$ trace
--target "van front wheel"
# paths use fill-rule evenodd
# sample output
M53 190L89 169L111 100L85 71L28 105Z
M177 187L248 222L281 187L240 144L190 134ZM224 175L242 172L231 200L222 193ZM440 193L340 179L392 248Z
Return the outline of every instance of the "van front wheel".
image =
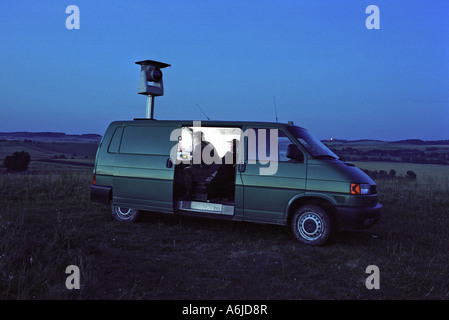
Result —
M292 219L291 225L294 236L301 242L308 245L319 246L327 242L330 237L332 230L331 221L325 210L320 207L313 205L306 205L298 208Z
M125 222L132 222L137 220L139 215L139 211L135 209L116 206L112 204L111 206L112 214L113 218L118 221Z

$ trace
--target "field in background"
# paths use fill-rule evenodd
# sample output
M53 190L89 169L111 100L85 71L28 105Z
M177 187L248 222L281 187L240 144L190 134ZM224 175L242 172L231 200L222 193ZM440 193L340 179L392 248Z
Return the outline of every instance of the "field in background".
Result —
M383 170L389 172L390 170L394 170L397 172L397 176L406 176L406 171L412 171L416 173L417 177L420 181L435 180L449 181L449 165L423 164L408 163L390 162L384 162L354 161L353 164L362 169L366 169L371 171L378 170L376 171Z
M430 167L408 164L399 166L414 170L419 178L415 181L397 180L379 181L380 199L385 208L383 216L377 225L367 231L339 233L329 245L317 248L303 246L296 241L287 227L163 215L155 213L147 213L139 223L124 224L113 221L108 207L90 202L91 169L87 167L38 161L32 162L28 174L0 174L0 201L2 208L0 215L0 299L288 299L449 299L449 237L449 183L443 179L423 178L425 172L432 177L439 177L446 167ZM54 159L55 155L65 154L67 161L82 162L82 158L87 154L86 162L92 161L92 151L84 153L89 147L78 145L60 149L55 146L24 144L19 145L34 154L34 159ZM73 264L81 268L81 290L69 290L65 287L66 267ZM368 265L378 265L380 272L380 290L368 290L365 286L366 275L365 270ZM392 163L357 163L361 167L371 165L373 170L395 169ZM6 145L1 143L0 152L8 154L22 149L2 149ZM384 164L388 167L376 167Z
M47 138L44 140L28 140L30 139L12 140L0 139L0 169L5 157L11 155L15 152L25 151L30 155L31 159L29 166L28 171L32 173L58 171L69 171L87 168L93 168L98 142L97 140L88 139L75 141L60 141L55 138Z

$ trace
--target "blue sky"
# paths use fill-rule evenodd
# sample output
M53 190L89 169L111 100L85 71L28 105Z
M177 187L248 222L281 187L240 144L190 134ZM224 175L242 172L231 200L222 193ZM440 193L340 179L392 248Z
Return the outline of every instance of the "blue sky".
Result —
M249 1L243 0L159 1L41 0L0 0L0 131L57 131L71 133L103 133L111 121L144 117L146 97L136 94L140 68L134 61L149 59L170 63L171 67L164 70L165 96L156 98L154 118L206 120L198 105L213 120L246 120L275 121L274 96L279 122L291 121L308 129L319 138L370 139L394 140L412 138L428 140L449 138L449 1L441 0L321 0ZM80 30L66 29L66 7L73 4L80 8ZM378 5L380 12L380 30L367 30L365 20L370 16L365 11L369 5Z

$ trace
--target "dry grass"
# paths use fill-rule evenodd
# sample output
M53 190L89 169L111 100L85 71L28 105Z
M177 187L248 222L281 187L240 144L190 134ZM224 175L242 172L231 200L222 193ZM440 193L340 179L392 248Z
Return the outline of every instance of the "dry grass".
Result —
M286 227L172 216L149 213L139 223L121 224L112 220L108 208L89 201L90 172L78 172L48 175L0 175L0 201L3 209L0 214L0 299L440 299L449 299L448 263L449 253L449 188L448 183L392 181L379 181L380 198L385 207L384 216L377 226L367 231L340 233L328 246L316 248L307 247L297 243ZM81 271L81 290L68 290L65 286L65 267L73 264L79 266ZM373 264L380 268L380 290L369 290L365 287L366 267Z

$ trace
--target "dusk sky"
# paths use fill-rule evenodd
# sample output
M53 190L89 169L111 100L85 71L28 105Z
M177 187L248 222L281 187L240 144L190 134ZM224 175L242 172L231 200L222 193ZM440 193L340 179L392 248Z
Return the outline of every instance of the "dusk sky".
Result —
M141 68L134 62L149 59L172 64L169 68L163 69L165 96L155 98L155 119L176 119L207 120L200 108L213 120L242 120L275 121L274 96L279 122L291 121L310 130L317 138L366 139L395 140L413 138L426 140L449 139L449 0L283 0L279 1L215 0L118 1L82 0L65 1L55 0L0 0L0 131L53 131L71 133L103 133L111 121L144 117L146 97L136 93ZM68 5L76 5L80 11L80 29L66 29L66 19L71 15L65 11ZM379 7L379 29L368 29L365 22L372 14L365 11L370 4Z

